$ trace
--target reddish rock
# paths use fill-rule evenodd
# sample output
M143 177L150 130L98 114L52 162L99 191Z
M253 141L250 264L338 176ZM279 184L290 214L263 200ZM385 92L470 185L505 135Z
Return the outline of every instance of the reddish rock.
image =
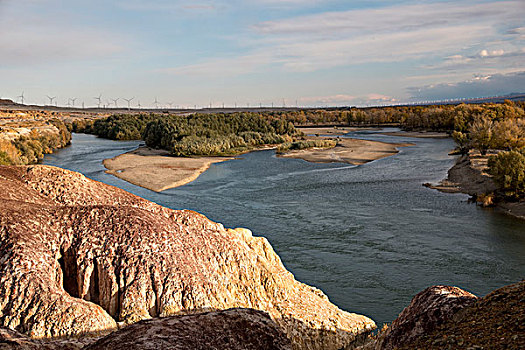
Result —
M77 173L47 166L0 167L0 315L0 325L34 337L99 336L125 325L149 318L234 308L251 308L267 312L292 341L295 349L338 349L351 343L359 336L375 328L374 322L366 317L345 312L333 305L321 291L296 281L291 273L286 270L266 239L252 236L250 231L242 229L230 230L194 212L171 210L107 185L90 180Z
M375 349L383 349L388 350L397 348L405 344L410 343L422 336L429 333L448 320L460 310L474 303L478 297L457 287L445 286L433 286L417 294L412 300L409 306L405 308L402 312L381 337Z
M457 312L454 316L449 318L433 331L420 337L413 342L403 345L402 349L506 349L525 350L525 280L517 283L496 290L481 298Z
M171 350L212 349L247 350L292 350L292 344L280 327L264 312L248 309L230 309L230 310L189 315L153 319L141 321L109 335L104 338L85 348L85 350L103 350L107 349L118 350L154 350L158 349Z

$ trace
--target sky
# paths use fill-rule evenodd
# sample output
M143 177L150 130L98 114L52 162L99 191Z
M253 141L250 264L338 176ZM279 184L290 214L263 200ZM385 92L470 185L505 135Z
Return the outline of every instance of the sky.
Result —
M0 97L20 101L18 97L23 91L26 103L47 104L50 95L62 106L74 97L76 105L95 106L97 101L94 97L101 95L103 105L118 97L118 106L128 105L122 98L134 98L130 105L153 106L155 98L164 106L180 107L227 106L271 106L334 106L394 104L408 102L491 96L525 92L525 1L473 1L293 0L200 0L193 1L165 0L94 0L90 1L64 0L0 0Z

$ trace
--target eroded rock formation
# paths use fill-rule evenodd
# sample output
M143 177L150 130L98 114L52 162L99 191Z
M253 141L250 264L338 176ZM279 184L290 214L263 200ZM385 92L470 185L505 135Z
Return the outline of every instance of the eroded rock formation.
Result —
M265 238L252 236L250 231L243 229L227 229L194 212L170 210L116 188L90 180L77 173L46 166L0 167L0 324L35 338L41 338L103 334L124 325L150 318L240 307L266 311L298 349L338 349L353 342L358 335L368 332L376 326L373 321L363 316L344 312L331 303L320 290L298 282L284 267Z

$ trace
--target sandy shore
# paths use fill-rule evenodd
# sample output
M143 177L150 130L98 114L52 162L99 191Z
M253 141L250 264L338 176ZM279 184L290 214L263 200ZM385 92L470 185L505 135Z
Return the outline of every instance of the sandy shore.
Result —
M305 160L311 162L325 163L336 162L342 162L357 165L361 165L371 161L391 156L398 153L398 148L413 145L409 143L388 143L376 141L372 141L346 138L340 138L336 147L330 148L319 148L300 150L293 150L280 155L280 157L289 158L296 158Z
M106 172L131 183L154 191L159 192L186 184L196 179L213 164L233 159L229 157L202 157L196 158L174 157L169 156L167 151L161 150L156 150L146 147L141 147L136 150L126 153L113 158L104 160L103 164L108 169Z
M441 132L423 132L403 131L400 131L396 132L386 132L380 133L384 135L395 136L405 137L422 138L446 138L450 137L447 133Z

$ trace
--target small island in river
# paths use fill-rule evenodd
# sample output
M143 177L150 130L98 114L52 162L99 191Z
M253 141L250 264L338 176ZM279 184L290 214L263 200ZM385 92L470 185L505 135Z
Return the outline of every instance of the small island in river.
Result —
M233 157L180 157L170 156L169 152L164 150L156 150L146 146L142 146L135 150L103 161L108 173L135 185L159 192L187 184L195 180L213 164L234 159ZM315 147L298 150L290 150L280 154L278 157L303 159L310 162L321 163L340 162L358 165L397 154L398 148L413 145L409 143L392 143L346 138L338 138L336 147ZM317 140L327 138L322 136L306 136L306 140ZM339 129L327 128L322 131L331 134ZM262 147L257 150L270 149ZM310 133L309 129L302 132ZM322 129L314 129L318 132Z

